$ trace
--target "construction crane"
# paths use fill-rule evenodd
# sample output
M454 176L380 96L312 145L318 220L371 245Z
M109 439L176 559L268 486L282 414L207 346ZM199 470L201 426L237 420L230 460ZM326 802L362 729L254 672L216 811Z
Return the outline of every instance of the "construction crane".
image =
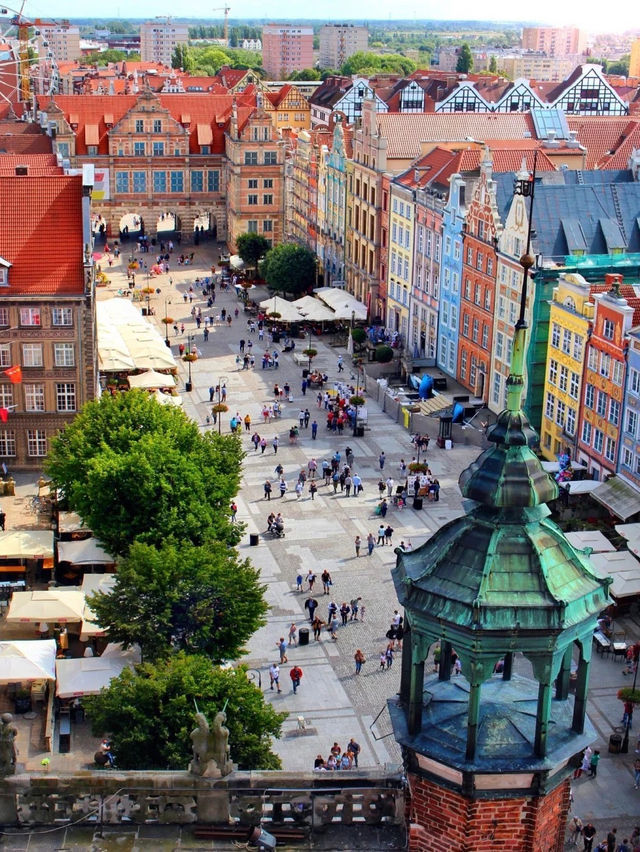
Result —
M214 11L224 11L224 40L227 47L229 46L229 17L230 7L226 6L224 7L218 7L211 10Z

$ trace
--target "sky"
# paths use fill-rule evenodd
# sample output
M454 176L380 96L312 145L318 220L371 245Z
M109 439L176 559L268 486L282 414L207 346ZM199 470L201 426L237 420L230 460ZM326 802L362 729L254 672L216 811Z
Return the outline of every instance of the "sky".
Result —
M578 25L593 32L621 32L632 27L640 27L640 19L635 20L625 4L616 4L603 15L601 4L586 4L581 0L565 0L564 4L553 0L536 0L534 22L549 25ZM450 6L440 0L396 0L392 3L387 0L369 0L365 3L352 0L324 0L317 14L324 20L362 19L366 15L367 21L395 19L447 19ZM133 16L141 18L175 14L178 8L183 16L205 18L214 22L223 18L222 11L214 11L216 0L184 0L178 7L175 0L135 0L127 3L120 0L112 0L105 8L104 16L114 18ZM241 3L230 0L230 19L267 17L284 21L293 15L313 14L313 7L305 4L291 4L290 0L245 0ZM32 17L51 17L57 19L100 15L100 6L90 5L84 0L26 0L24 6L24 15ZM455 6L455 20L472 20L513 21L516 8L511 0L492 0L488 3L480 3L476 0L458 0ZM12 10L20 9L22 0L14 0ZM521 6L516 9L521 15L525 8Z

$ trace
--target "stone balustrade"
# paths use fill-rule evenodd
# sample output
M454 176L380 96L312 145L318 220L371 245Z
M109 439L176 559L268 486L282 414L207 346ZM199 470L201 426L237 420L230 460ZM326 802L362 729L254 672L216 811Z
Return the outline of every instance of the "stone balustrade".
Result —
M125 772L113 770L80 771L66 774L45 772L10 776L0 781L0 823L26 830L33 827L82 823L106 825L156 824L160 825L219 824L249 827L260 824L266 828L289 825L309 832L335 825L371 827L398 826L403 824L405 804L404 782L401 767L394 766L379 769L332 772L294 773L280 771L248 772L235 771L223 778L209 779L182 772Z

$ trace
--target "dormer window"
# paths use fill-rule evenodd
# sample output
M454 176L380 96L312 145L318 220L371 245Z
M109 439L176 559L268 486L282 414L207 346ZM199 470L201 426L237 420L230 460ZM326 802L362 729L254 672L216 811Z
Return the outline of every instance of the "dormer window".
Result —
M9 270L12 264L0 257L0 287L9 287Z

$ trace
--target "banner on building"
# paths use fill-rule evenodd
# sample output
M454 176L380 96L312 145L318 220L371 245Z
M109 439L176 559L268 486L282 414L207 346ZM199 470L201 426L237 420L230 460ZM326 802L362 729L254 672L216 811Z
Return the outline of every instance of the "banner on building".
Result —
M110 200L110 170L107 168L98 168L96 167L94 171L94 184L92 194L92 201L106 201ZM83 175L82 169L69 169L66 174L73 175Z

